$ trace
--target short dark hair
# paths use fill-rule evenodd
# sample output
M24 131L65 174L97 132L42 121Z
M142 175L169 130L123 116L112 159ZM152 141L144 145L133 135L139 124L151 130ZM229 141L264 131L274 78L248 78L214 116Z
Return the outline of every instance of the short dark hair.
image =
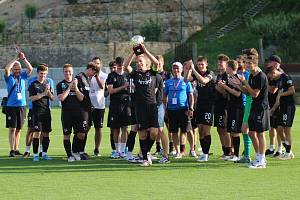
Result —
M117 65L122 66L124 63L124 58L122 57L116 57L115 62Z
M229 57L227 55L223 54L219 54L217 57L218 60L223 61L229 61Z
M227 63L228 67L230 67L233 71L234 69L234 71L238 69L238 62L234 60L229 60Z
M267 74L275 70L277 70L277 67L275 66L270 66L268 67L264 70L266 74Z
M246 54L248 56L253 55L258 57L258 51L254 48L248 48L250 49L246 49L242 50L242 54Z
M269 61L277 62L277 63L281 64L281 58L277 55L271 55L268 60Z
M114 66L115 65L116 65L115 61L111 61L110 63L109 61L109 66L110 68Z
M41 72L48 71L48 67L44 65L39 65L37 68L37 72L43 71Z
M204 61L207 62L208 61L207 57L203 56L198 56L197 61L198 62Z
M101 60L102 62L101 58L96 56L96 57L93 58L92 61L99 59L101 63Z
M87 69L92 69L93 70L97 73L99 73L100 70L98 66L97 68L97 65L95 63L91 62L89 62L86 68Z

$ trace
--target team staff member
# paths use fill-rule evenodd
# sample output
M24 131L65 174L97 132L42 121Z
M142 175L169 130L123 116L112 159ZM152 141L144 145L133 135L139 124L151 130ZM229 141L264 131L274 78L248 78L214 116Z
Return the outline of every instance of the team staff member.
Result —
M242 123L244 111L243 98L242 93L239 86L241 84L239 79L239 75L237 73L238 67L238 63L234 60L230 60L227 62L227 66L226 70L229 77L228 78L228 82L222 81L218 81L218 85L224 89L225 89L228 94L227 103L227 130L231 135L232 141L232 145L234 149L234 155L227 159L229 161L235 161L239 160L240 137L239 135L241 132Z
M19 151L19 142L21 130L25 120L26 116L25 117L26 109L25 110L26 102L26 93L25 82L31 74L32 70L32 66L26 58L24 53L20 52L17 59L14 59L7 64L5 68L4 77L7 87L7 91L9 95L8 97L6 111L6 128L9 128L9 140L10 148L9 157L15 157L15 155L23 155ZM21 63L17 60L22 60L25 64L27 70L22 72Z
M132 59L134 55L133 52L129 58L125 65L127 70L130 74L133 79L133 81L135 88L135 102L136 118L138 126L139 132L140 145L143 158L142 166L148 166L152 164L151 158L147 155L150 151L156 139L158 132L158 115L156 94L158 87L162 86L162 79L160 75L156 72L150 69L151 61L157 67L159 64L158 60L147 50L143 44L141 45L145 53L140 55L136 56L135 60L136 62L137 70L133 71L129 64Z
M124 71L124 59L121 57L117 57L116 60L117 70L109 74L106 82L107 84L108 91L110 95L110 102L108 118L107 126L109 127L113 133L114 140L116 151L112 157L113 158L119 158L120 156L125 157L125 151L127 136L127 126L131 124L131 115L129 83L130 78L128 73Z
M26 145L24 154L23 155L24 158L26 158L30 156L30 147L32 143L32 138L34 130L33 116L32 107L32 103L31 99L29 99L29 103L28 105L29 111L27 115L28 125L27 125L28 127L25 142ZM31 83L37 80L38 78L39 77L35 76L29 79L28 80L28 88L30 87ZM42 135L40 135L40 150L39 157L42 157L43 148L42 147ZM46 79L53 90L54 87L54 83L52 79L48 77ZM44 63L41 63L40 66L43 65L47 67L48 67L48 65ZM49 108L51 108L51 103L50 101Z
M227 105L227 94L224 88L219 86L221 85L217 84L216 84L215 89L216 89L215 94L214 118L214 126L217 127L217 131L221 142L223 152L222 159L226 159L230 158L231 154L231 140L230 136L227 131L227 109L226 111ZM218 67L219 73L216 78L216 83L218 83L219 82L223 83L227 86L228 80L228 74L226 73L227 63L229 61L229 57L227 55L223 54L219 54L217 59L218 61Z
M244 86L240 88L246 93L252 96L253 100L252 103L249 117L248 121L249 129L249 134L251 138L253 146L255 150L256 154L256 160L249 165L249 168L257 169L258 168L265 168L266 164L265 155L266 143L264 131L267 131L269 128L269 114L268 95L268 91L267 89L268 85L268 81L266 76L263 72L259 70L258 63L258 56L247 56L246 64L251 74L250 73L249 80L249 84L243 76L240 78Z
M51 160L51 158L47 156L47 151L50 143L49 134L52 130L51 125L50 100L51 102L54 98L53 93L53 89L50 85L48 81L47 82L48 67L44 65L37 66L37 80L33 81L30 85L28 91L29 89L29 96L32 102L32 116L34 128L32 144L33 146L33 152L34 154L33 161L39 161L38 148L39 146L40 134L42 138L42 149L43 147L42 158L44 160Z
M295 112L295 103L294 99L295 89L291 77L285 73L279 70L276 65L268 68L267 72L271 80L277 80L279 84L278 85L278 89L279 91L274 105L270 111L272 115L277 115L278 123L278 132L280 136L285 135L285 146L286 152L278 157L279 159L284 160L294 159L294 155L291 150L292 141L291 134L291 128L293 123ZM276 114L275 111L279 105L279 110Z
M191 63L189 72L187 76L187 80L192 81L196 80L197 82L196 90L198 91L198 95L196 109L196 121L200 137L200 143L203 153L198 160L200 162L207 162L209 158L208 157L210 147L211 143L211 136L210 132L213 121L213 108L215 80L215 76L213 72L207 69L208 65L207 57L199 56L197 60L197 71L195 68L193 63Z
M172 135L175 147L176 153L175 159L177 159L182 157L179 147L178 131L180 127L181 132L185 134L192 129L190 119L192 118L193 112L194 101L193 96L193 90L190 82L185 82L183 77L181 75L183 68L182 64L179 62L175 62L172 66L172 70L173 78L166 81L164 91L164 101L163 101L167 111L169 120L169 130Z
M105 108L105 99L104 95L105 87L105 83L108 75L102 71L101 70L102 66L102 62L100 58L95 56L92 60L92 61L99 69L100 70L99 74L96 75L92 77L90 86L90 90L89 94L93 108L92 111L92 117L93 123L95 130L95 141L94 156L100 156L99 148L101 143L102 135L102 131L104 118Z

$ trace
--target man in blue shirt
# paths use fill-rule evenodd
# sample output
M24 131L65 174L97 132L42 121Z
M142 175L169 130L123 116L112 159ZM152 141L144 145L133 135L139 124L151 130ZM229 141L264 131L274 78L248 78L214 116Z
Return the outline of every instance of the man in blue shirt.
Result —
M31 65L22 52L20 52L18 58L11 61L7 64L5 68L5 72L4 76L7 87L7 92L12 94L8 98L7 104L6 117L6 128L9 128L9 138L10 150L9 157L15 157L15 155L22 155L19 151L19 146L20 132L25 120L25 116L26 110L25 111L26 101L26 93L25 82L30 75L32 71L32 67ZM18 60L23 60L27 70L22 72L21 64Z
M185 82L183 77L181 76L183 68L182 64L179 62L175 62L172 66L172 72L174 77L166 81L164 91L164 103L169 120L169 130L172 135L175 148L176 154L175 158L181 158L182 156L179 149L178 130L181 129L181 132L186 133L191 130L191 123L190 118L192 117L194 100L193 94L193 90L190 82Z

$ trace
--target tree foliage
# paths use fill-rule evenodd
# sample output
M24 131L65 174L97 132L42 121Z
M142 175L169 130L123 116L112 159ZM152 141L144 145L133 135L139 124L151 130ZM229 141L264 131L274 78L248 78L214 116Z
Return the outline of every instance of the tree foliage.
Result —
M160 37L161 33L161 25L157 22L151 19L149 19L149 20L145 22L143 26L141 27L140 34L145 37L147 41L158 41Z
M37 8L35 4L26 4L25 7L25 15L29 18L35 18L37 12Z
M6 26L6 24L4 20L2 19L0 19L0 33L3 33Z

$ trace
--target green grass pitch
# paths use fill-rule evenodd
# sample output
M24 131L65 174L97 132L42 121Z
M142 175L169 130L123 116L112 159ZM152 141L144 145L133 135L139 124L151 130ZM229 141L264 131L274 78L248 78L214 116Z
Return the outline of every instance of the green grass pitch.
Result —
M48 154L55 159L50 161L33 162L31 157L30 159L16 158L8 158L8 136L3 113L0 117L0 199L75 199L177 199L294 199L298 199L300 195L299 187L300 183L300 111L298 107L292 130L293 138L293 144L292 148L296 158L288 161L282 161L268 158L268 165L266 169L249 170L246 166L223 161L217 158L221 155L221 150L215 127L212 130L212 144L211 149L213 153L208 163L199 163L194 159L186 157L180 160L171 159L171 163L164 165L156 163L150 167L144 168L123 160L114 160L110 159L109 129L105 127L101 147L102 157L91 159L87 161L67 162L63 145L60 118L60 109L53 109L52 113L53 123L53 130L50 137L51 141ZM90 155L93 151L93 129L91 129L86 150ZM20 150L24 153L26 124L20 140ZM135 151L137 151L139 144L137 139ZM243 148L241 143L241 152Z

